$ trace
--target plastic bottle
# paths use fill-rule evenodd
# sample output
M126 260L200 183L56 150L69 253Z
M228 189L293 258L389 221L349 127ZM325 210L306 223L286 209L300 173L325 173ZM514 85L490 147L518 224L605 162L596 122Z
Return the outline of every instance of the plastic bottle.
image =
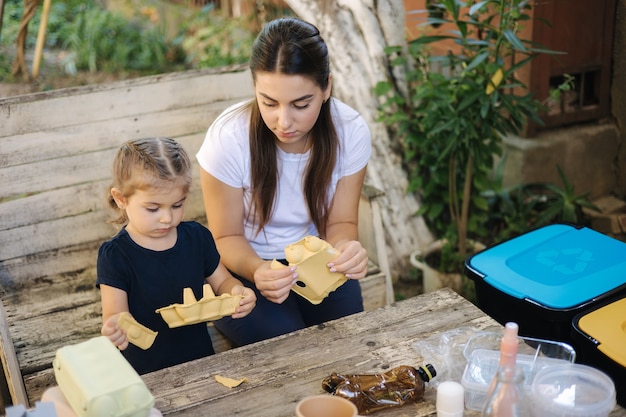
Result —
M351 401L357 406L359 414L368 414L382 409L404 405L409 402L422 399L425 389L425 383L431 381L436 375L436 370L430 363L416 368L411 366L399 366L381 374L359 375L343 375L334 373L324 379L322 385L325 391L345 398Z
M501 340L500 351L500 357L499 366L507 365L508 366L515 366L519 342L518 337L518 333L519 327L517 323L511 322L505 323L504 334Z
M500 357L496 374L491 382L487 394L487 398L482 411L482 417L528 417L533 415L529 403L525 397L525 390L523 384L524 375L521 369L516 366L516 360L519 342L518 337L518 333L519 327L517 323L509 322L505 324L504 334L501 340L500 347Z
M526 395L523 383L524 379L524 375L521 369L515 366L510 366L505 364L499 367L495 379L495 385L493 390L488 396L482 411L481 417L532 417L533 413L530 403Z

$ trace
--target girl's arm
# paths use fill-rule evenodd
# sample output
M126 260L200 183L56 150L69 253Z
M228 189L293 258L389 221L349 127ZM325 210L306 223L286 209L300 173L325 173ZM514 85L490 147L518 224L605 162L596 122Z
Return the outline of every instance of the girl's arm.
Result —
M249 288L243 286L239 280L233 277L223 264L220 262L213 274L206 278L206 282L210 284L217 296L218 295L226 294L237 295L241 295L244 297L241 301L235 312L232 316L234 318L239 318L244 317L249 314L256 304L256 294Z
M353 279L363 278L367 272L368 258L365 250L358 240L358 206L365 175L366 166L363 169L352 175L343 178L338 182L336 191L332 201L325 235L323 237L341 253L328 264L332 271L340 272Z
M117 323L120 313L125 312L129 312L127 292L101 283L100 288L102 308L103 325L101 329L101 334L108 337L111 342L121 350L126 349L129 342L124 330L117 327Z
M254 283L259 291L269 300L280 304L288 297L291 287L296 282L295 268L283 268L274 270L270 269L270 262L260 258L252 248L244 234L244 212L243 193L242 189L232 187L220 181L201 168L201 183L206 214L209 228L214 238L224 266L238 275Z

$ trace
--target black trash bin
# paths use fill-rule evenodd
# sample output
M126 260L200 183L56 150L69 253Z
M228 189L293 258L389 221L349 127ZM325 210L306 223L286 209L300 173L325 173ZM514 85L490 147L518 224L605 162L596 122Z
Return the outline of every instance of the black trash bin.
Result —
M502 324L512 321L519 323L521 335L569 343L576 348L571 336L572 319L579 313L616 294L626 294L626 243L587 228L561 224L556 224L537 229L487 249L468 258L465 263L465 274L474 281L478 307Z

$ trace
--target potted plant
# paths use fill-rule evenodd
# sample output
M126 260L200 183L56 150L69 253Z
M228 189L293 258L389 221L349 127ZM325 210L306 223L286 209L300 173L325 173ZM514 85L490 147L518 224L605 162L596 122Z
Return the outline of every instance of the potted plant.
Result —
M540 113L544 108L541 101L532 95L518 77L519 70L528 65L539 53L554 53L519 37L524 22L529 20L530 4L525 0L497 0L477 1L442 0L428 2L426 25L430 30L408 43L408 48L392 47L388 49L393 64L404 67L407 81L406 93L391 81L380 82L376 87L376 94L387 98L381 109L381 120L399 135L405 166L409 175L409 189L419 195L423 204L419 211L435 235L442 239L439 264L445 272L461 272L463 261L472 251L471 239L479 239L487 234L488 202L483 192L494 188L491 177L495 157L501 155L503 135L520 133L529 119L541 124ZM451 47L447 53L435 55L431 48L443 42Z

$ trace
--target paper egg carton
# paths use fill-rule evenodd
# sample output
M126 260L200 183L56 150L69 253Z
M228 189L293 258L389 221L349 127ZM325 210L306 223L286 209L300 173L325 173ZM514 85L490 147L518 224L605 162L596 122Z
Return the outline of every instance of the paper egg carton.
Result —
M216 320L234 314L235 310L244 296L238 295L223 294L217 297L209 284L204 284L203 289L203 297L197 301L191 288L184 288L183 293L183 304L173 304L169 306L160 308L156 310L166 322L170 328Z
M315 236L307 236L299 241L285 247L285 258L288 262L290 266L297 266L298 275L298 279L292 290L309 301L313 304L319 304L327 297L329 293L335 290L348 280L344 274L336 272L331 272L327 266L328 262L336 257L340 253L327 242ZM276 260L272 260L271 268L276 269L286 267Z
M142 379L122 355L120 351L103 335L78 344L66 346L57 350L53 363L54 374L58 385L70 405L78 417L147 417L154 404L154 398L145 385Z
M121 312L117 324L119 327L125 330L129 342L139 347L144 350L146 350L150 348L154 342L158 333L142 325L135 320L129 312Z

